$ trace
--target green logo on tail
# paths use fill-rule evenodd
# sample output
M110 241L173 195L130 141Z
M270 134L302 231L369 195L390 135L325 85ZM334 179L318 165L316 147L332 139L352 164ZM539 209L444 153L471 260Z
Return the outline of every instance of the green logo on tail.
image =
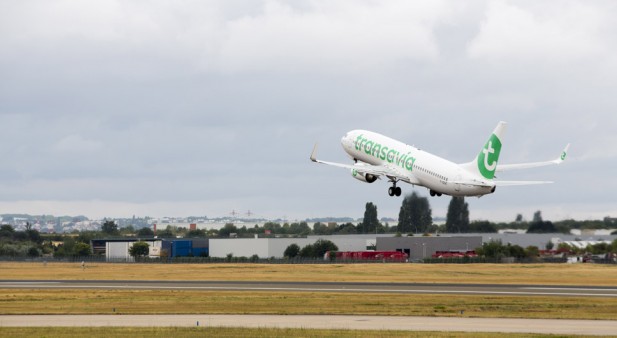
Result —
M483 177L490 179L494 178L494 176L501 148L501 143L495 134L492 134L490 138L485 145L483 149L480 153L478 157L478 168Z

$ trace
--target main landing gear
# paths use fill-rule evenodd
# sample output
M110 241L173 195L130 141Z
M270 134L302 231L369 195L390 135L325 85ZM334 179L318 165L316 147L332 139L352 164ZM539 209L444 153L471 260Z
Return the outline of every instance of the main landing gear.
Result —
M442 193L437 192L433 190L430 190L430 196L442 196Z
M393 185L388 190L389 197L390 196L401 196L402 192L401 188L396 186L396 181L392 181Z

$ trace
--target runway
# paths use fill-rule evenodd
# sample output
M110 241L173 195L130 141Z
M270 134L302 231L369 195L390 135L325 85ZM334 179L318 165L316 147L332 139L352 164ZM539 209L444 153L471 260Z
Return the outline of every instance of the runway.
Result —
M436 331L525 333L583 335L614 335L617 331L617 321L588 320L514 319L488 318L425 317L328 315L215 315L199 314L197 315L4 315L0 316L0 327L106 327L110 326L129 327L208 327L289 328L324 329L379 330Z
M533 285L468 284L418 283L360 283L338 282L287 282L257 281L253 282L239 281L140 281L78 280L0 280L0 288L11 289L94 289L153 290L197 290L210 291L214 290L229 291L242 291L253 292L257 291L278 292L335 292L368 293L421 294L491 295L528 296L587 297L617 297L617 287Z

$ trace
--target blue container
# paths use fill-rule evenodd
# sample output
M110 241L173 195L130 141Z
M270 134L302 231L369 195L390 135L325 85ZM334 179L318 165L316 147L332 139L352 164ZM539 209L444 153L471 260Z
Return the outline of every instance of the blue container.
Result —
M209 248L193 248L192 252L194 257L207 257L209 254Z
M172 257L183 257L190 256L192 253L192 241L188 240L174 240L172 243Z

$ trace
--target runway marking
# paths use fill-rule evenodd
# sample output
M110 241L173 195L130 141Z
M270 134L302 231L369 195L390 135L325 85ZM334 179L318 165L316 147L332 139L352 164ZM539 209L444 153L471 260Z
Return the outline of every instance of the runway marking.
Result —
M525 287L522 289L539 290L564 290L585 291L610 291L617 292L617 289L609 289L601 288L603 289L591 288L586 288L566 287Z
M45 284L60 284L63 282L32 282L24 281L22 282L0 282L1 285L5 285L5 284L9 285L13 284L24 285L28 285L32 284L36 285Z

